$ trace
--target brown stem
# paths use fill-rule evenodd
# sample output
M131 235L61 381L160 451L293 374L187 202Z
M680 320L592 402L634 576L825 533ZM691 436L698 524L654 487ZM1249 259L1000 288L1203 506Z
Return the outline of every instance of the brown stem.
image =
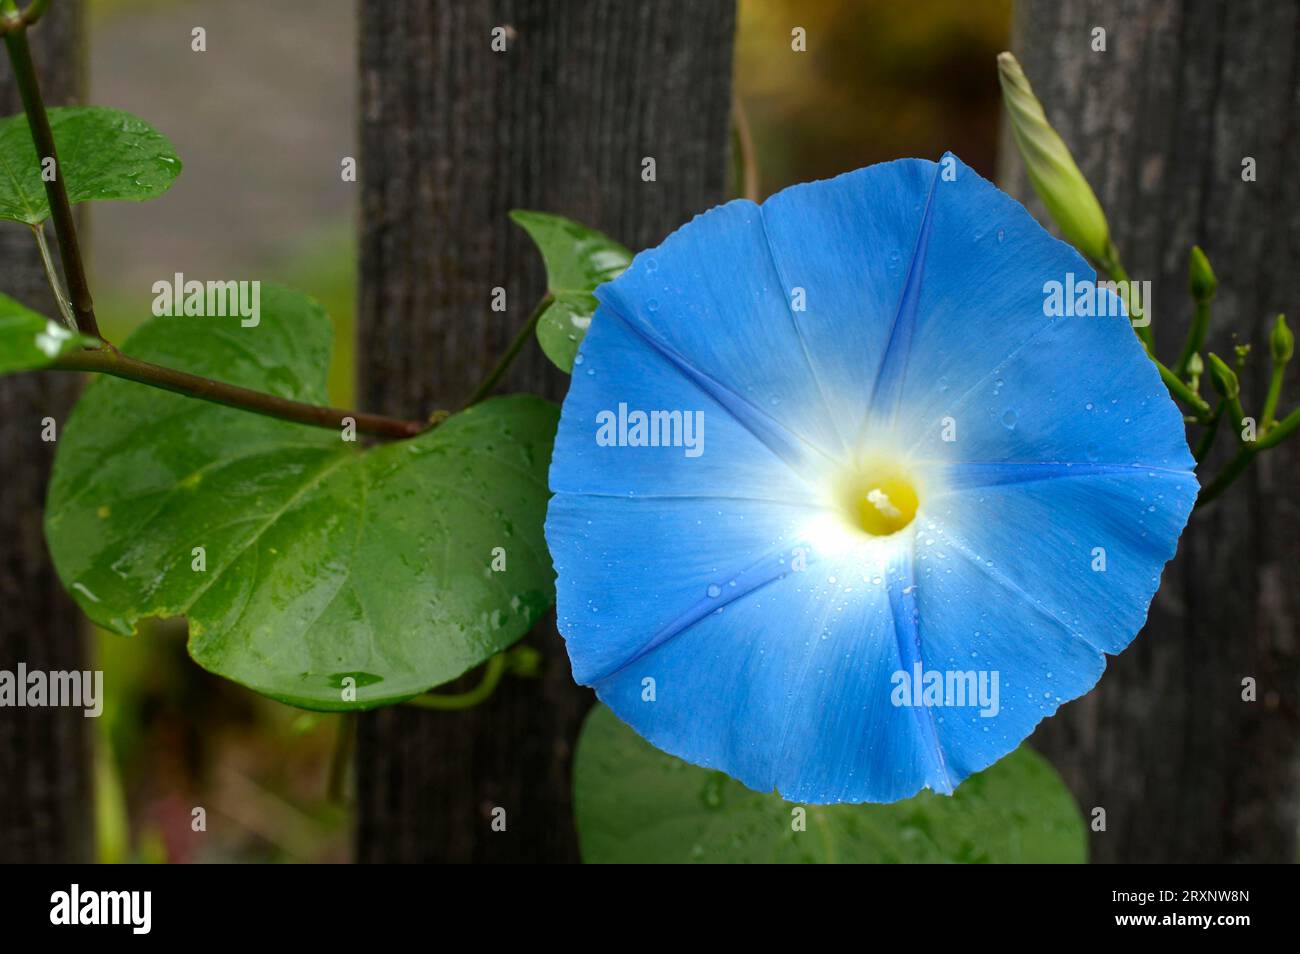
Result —
M183 395L268 416L319 427L339 429L345 418L354 419L357 431L378 436L399 439L412 437L433 425L425 422L391 418L380 415L298 402L138 360L112 349L72 351L52 364L56 370L97 372L149 385Z
M43 164L46 157L54 160L55 175L44 183L65 274L69 296L79 329L85 334L100 337L76 231L72 210L64 184L62 169L59 165L53 136L27 39L25 23L15 28L11 17L4 38L38 156Z

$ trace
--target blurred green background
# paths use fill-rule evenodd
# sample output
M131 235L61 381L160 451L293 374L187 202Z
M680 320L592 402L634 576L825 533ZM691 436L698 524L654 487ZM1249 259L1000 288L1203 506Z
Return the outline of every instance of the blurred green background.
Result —
M339 162L356 151L355 2L348 0L89 0L90 101L139 113L171 138L186 167L172 191L153 203L98 204L88 217L92 285L105 333L118 341L150 314L153 282L171 277L275 280L298 287L322 301L335 321L336 353L330 376L331 400L348 405L353 393L356 185L340 182ZM98 721L97 810L102 861L347 861L348 809L329 790L342 717L307 714L267 700L200 670L186 655L184 622L170 621L143 628L137 639L94 633L96 665L106 671L106 714ZM993 176L1000 102L994 57L1009 44L1010 0L942 0L827 2L740 0L735 69L736 91L752 130L763 195L788 185L907 155L934 158L949 148L987 177ZM805 28L808 50L790 66L791 29ZM191 30L207 30L207 53L190 50ZM191 811L205 808L207 831L192 832Z

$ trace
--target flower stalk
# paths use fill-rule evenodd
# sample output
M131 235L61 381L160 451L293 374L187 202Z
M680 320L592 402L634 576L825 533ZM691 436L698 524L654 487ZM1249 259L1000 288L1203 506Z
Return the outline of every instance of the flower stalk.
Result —
M1194 315L1182 351L1174 369L1176 374L1183 379L1188 379L1192 359L1198 355L1204 344L1211 317L1211 303L1217 291L1217 279L1204 252L1197 246L1192 247L1189 263L1189 290L1194 302Z
M1131 280L1122 264L1101 205L1064 141L1051 125L1022 68L1013 54L1004 51L997 58L1000 83L1013 139L1024 162L1031 184L1066 239L1123 288L1123 298L1131 318L1143 318L1143 311L1134 308L1130 291ZM1150 353L1154 347L1153 332L1149 320L1133 329Z
M547 292L534 308L528 320L485 378L466 401L463 407L468 407L480 402L491 393L529 339L534 333L541 316L553 301L552 295Z
M762 201L759 183L759 171L751 129L746 111L739 95L734 95L732 103L732 120L733 154L735 161L734 181L740 196L756 203Z
M1172 371L1154 357L1150 356L1167 388L1173 396L1192 408L1198 420L1208 421L1211 411L1210 405L1194 391Z
M1240 429L1246 416L1240 400L1240 385L1238 376L1234 370L1215 353L1211 352L1208 355L1208 369L1211 382L1215 390L1220 396L1236 428Z
M1043 108L1016 58L1010 52L1003 52L997 58L1000 83L1014 141L1024 161L1032 185L1067 240L1090 258L1112 272L1118 260L1105 215L1093 191L1075 162L1069 149L1047 119Z
M1261 430L1267 431L1272 425L1281 393L1286 368L1294 354L1294 337L1286 322L1284 314L1278 314L1270 338L1271 373L1269 385L1261 418Z
M1195 460L1198 466L1205 459L1214 441L1225 406L1225 402L1221 398L1213 411L1198 441L1193 454Z
M1207 485L1203 488L1193 508L1198 509L1217 498L1243 473L1247 470L1261 448L1257 445L1243 444L1220 473Z

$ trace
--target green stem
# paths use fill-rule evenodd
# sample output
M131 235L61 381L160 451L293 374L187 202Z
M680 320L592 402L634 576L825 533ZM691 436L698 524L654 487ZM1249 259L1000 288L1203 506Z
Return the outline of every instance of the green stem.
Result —
M1269 385L1261 416L1260 426L1261 432L1266 431L1272 424L1280 398L1283 382L1286 364L1275 362L1272 367Z
M422 708L445 711L460 710L476 706L491 696L507 669L506 653L502 652L490 657L486 664L483 677L477 686L467 692L456 694L438 694L430 692L407 700L407 704Z
M469 407L481 401L489 395L533 333L541 316L554 299L548 292L537 304L526 323L513 340L507 350L465 403L463 407Z
M1227 411L1231 414L1234 421L1234 425L1237 438L1243 443L1247 443L1242 435L1243 424L1246 416L1243 405L1241 403L1240 396L1225 398Z
M62 293L41 225L33 226L47 276L66 320L69 307L78 331L101 340L71 209L58 160L53 136L26 35L26 26L43 15L48 3L38 0L21 13L13 0L0 0L0 24L38 157L54 159L55 176L44 183L67 283L67 296ZM346 418L354 420L357 431L384 437L409 438L436 424L402 420L379 415L305 404L141 361L122 354L105 341L104 347L68 353L53 364L54 369L103 373L231 407L320 427L341 428Z
M44 223L30 225L38 247L47 281L55 298L59 310L66 324L75 332L79 329L69 301L54 265L44 231Z
M97 372L141 383L183 395L268 416L324 428L340 429L345 418L351 418L360 432L383 437L400 439L412 437L433 425L418 421L403 420L362 412L302 403L138 360L110 348L69 352L50 365L56 370Z
M4 39L38 156L43 164L48 157L54 160L55 175L44 183L67 283L69 297L79 330L96 338L102 338L98 328L76 231L75 223L58 159L53 136L26 35L27 15L44 13L44 7L34 3L23 14L13 14L13 3L6 3L3 20L6 30Z
M1131 290L1132 282L1118 258L1118 253L1112 246L1110 254L1105 260L1099 263L1111 279L1122 284L1124 291L1123 297L1126 310L1129 312L1130 318L1146 316L1148 320L1145 325L1139 326L1134 324L1133 329L1150 354L1154 355L1154 336L1149 311L1134 314Z
M733 146L739 166L736 182L741 196L755 203L760 202L759 173L751 130L746 111L738 95L733 95L732 112Z
M1174 371L1180 379L1185 379L1187 375L1188 365L1193 355L1199 352L1203 346L1210 321L1211 310L1209 301L1196 301L1194 315L1180 356L1175 366Z
M21 30L37 22L44 14L48 8L50 0L33 0L26 9L19 11L16 2L12 0L0 0L0 35L5 35L12 31Z
M1214 441L1225 405L1221 398L1213 411L1210 419L1207 423L1194 451L1194 458L1197 464L1201 463L1208 453Z
M1277 424L1257 442L1243 445L1223 469L1203 490L1197 500L1195 507L1199 507L1212 501L1225 491L1250 465L1259 453L1275 446L1300 428L1300 407Z
M1207 421L1211 411L1209 404L1196 393L1172 371L1164 365L1152 355L1148 355L1156 365L1162 379L1173 396L1181 400L1195 411L1198 418L1203 421Z
M1222 471L1201 491L1194 506L1194 510L1208 504L1220 495L1248 468L1261 448L1258 444L1242 445L1237 452L1224 467Z
M327 786L327 800L340 806L346 802L346 783L355 737L355 719L353 713L342 713L338 718L337 732L329 766Z
M1295 432L1300 426L1300 408L1298 408L1276 423L1256 444L1258 450L1265 450L1275 446Z

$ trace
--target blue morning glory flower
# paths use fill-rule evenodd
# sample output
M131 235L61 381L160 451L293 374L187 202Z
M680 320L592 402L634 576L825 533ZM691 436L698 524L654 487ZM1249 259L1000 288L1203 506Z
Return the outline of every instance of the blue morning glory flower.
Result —
M651 743L688 761L724 771L753 788L812 803L898 800L926 787L944 793L1017 747L1039 721L1095 685L1109 655L1121 652L1139 629L1198 491L1182 420L1113 295L1092 285L1095 273L1073 249L1049 236L1020 205L950 155L939 162L902 160L783 190L762 204L733 201L698 216L597 291L600 306L579 355L555 444L547 534L557 573L558 620L576 676Z

